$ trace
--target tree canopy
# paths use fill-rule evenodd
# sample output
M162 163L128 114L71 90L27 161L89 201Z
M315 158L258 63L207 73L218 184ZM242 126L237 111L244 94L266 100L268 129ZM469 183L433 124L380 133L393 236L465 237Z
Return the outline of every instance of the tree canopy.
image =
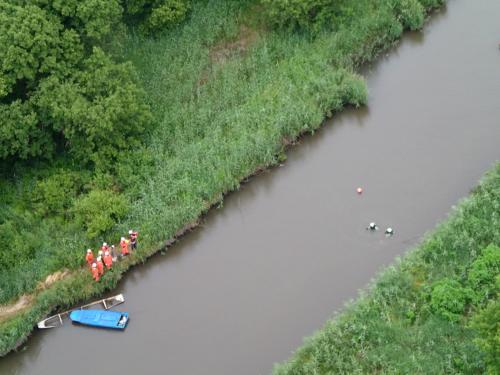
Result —
M65 151L84 163L91 162L96 166L107 167L120 152L136 145L150 118L148 107L144 103L141 91L135 82L134 70L131 64L114 62L98 45L121 20L123 10L118 0L70 0L66 1L44 0L0 1L0 159L27 159L35 157L51 158L56 151Z

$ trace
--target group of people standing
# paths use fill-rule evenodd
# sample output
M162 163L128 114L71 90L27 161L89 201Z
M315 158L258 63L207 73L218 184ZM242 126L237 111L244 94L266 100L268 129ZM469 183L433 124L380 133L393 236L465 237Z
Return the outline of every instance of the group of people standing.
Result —
M105 268L109 270L112 267L113 263L117 261L119 256L122 257L129 255L131 250L136 250L137 246L138 231L129 230L129 238L121 237L120 244L121 252L117 253L115 245L108 246L106 242L103 243L95 259L92 249L87 249L86 256L86 261L92 273L92 276L96 282L100 280L100 277L104 274Z

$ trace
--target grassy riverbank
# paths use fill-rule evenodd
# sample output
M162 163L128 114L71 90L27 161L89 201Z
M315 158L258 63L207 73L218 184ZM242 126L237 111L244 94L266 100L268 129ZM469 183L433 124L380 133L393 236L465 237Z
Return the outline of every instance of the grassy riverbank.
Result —
M497 374L500 369L500 314L500 198L500 163L497 163L468 198L464 199L445 221L441 224L401 261L383 271L368 290L362 293L358 300L332 319L319 331L307 340L287 362L274 368L274 375L342 373L347 374L377 373L392 374L471 374L482 373Z
M154 118L153 124L144 135L144 145L124 154L112 177L105 174L90 176L80 172L79 167L61 160L49 166L46 162L25 163L6 173L0 184L3 227L13 247L2 254L13 254L12 260L5 255L7 267L0 273L0 304L13 305L21 295L27 295L25 307L0 321L0 355L8 352L27 336L37 321L51 311L99 294L115 285L125 270L163 248L167 238L172 238L230 191L237 189L241 180L261 169L273 165L283 157L285 146L302 133L313 131L321 125L324 118L348 105L362 105L366 100L366 88L362 79L353 72L360 64L370 61L399 38L405 28L419 28L423 23L424 11L441 4L438 0L405 1L383 0L339 1L329 27L317 33L274 31L258 16L262 5L252 0L228 1L194 1L187 22L153 38L144 36L132 30L117 35L111 51L117 58L133 62ZM115 242L131 227L140 230L140 250L126 262L121 263L98 284L93 283L88 272L81 268L85 249L97 246L100 241ZM113 224L107 231L95 233L85 220L87 208L96 213L98 208L88 206L113 195L107 189L111 187L128 206L126 213L112 213ZM50 213L38 213L39 201L32 196L34 190L60 205ZM69 275L46 288L42 283L48 276L64 269L69 270ZM94 190L108 192L102 195L92 194ZM78 196L83 191L93 199ZM50 191L52 186L68 188ZM21 262L16 253L23 251Z

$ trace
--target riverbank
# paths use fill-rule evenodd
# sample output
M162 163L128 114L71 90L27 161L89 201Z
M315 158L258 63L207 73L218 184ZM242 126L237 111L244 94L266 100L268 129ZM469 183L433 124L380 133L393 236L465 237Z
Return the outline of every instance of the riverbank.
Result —
M276 366L273 373L277 375L322 373L387 373L410 374L473 373L496 373L500 370L498 340L500 321L499 316L494 314L499 309L500 277L500 163L497 163L486 175L468 198L464 199L451 213L449 217L424 239L422 243L379 275L368 290L364 291L357 300L327 322L323 328L309 338L305 342L286 363Z
M161 124L151 137L148 179L125 188L133 204L130 215L107 238L113 237L131 227L139 229L141 234L140 251L127 263L123 263L96 285L91 283L88 273L76 270L73 276L38 294L33 307L16 318L2 325L1 340L3 352L14 345L31 330L35 322L57 306L70 305L83 298L87 298L115 285L122 272L163 247L165 237L173 236L187 222L193 222L213 204L220 201L223 193L237 189L241 180L258 169L272 165L284 157L284 147L300 133L312 131L321 125L325 113L340 110L345 103L359 105L364 101L366 93L361 79L351 72L357 64L373 59L380 51L389 46L400 36L403 26L397 16L385 8L350 21L334 33L326 33L311 41L308 37L266 33L249 40L250 47L241 51L239 43L219 43L220 40L239 39L241 21L245 13L222 2L217 9L195 8L190 22L180 31L175 31L155 40L147 40L131 34L125 40L125 56L137 66L157 119ZM83 240L69 242L70 249L63 249L76 259L82 257ZM212 15L210 25L204 24L207 13Z

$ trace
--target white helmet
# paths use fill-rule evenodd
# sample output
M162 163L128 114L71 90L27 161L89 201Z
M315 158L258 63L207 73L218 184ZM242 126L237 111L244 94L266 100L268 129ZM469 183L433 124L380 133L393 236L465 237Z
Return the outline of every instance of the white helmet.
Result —
M97 266L98 265L94 262L93 264L92 262L92 268L96 268Z
M121 237L121 241L125 241L125 237Z
M101 256L98 256L97 259L97 261L101 261L102 260Z
M130 229L128 233L131 234L134 232L131 230Z
M107 243L105 242L103 242L103 246L107 246Z
M87 249L87 253L91 253L93 251L91 249Z

